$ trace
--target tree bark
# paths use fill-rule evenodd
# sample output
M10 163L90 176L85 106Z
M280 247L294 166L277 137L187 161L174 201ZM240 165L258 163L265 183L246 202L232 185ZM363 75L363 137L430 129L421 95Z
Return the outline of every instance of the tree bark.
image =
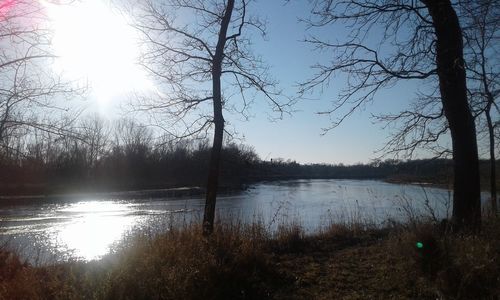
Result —
M436 36L436 60L442 104L447 119L451 134L453 151L454 173L453 222L456 230L465 229L475 231L480 230L481 218L480 187L478 153L474 120L467 101L466 78L463 55L462 31L456 13L449 0L422 0L432 18Z
M221 22L221 25L218 37L218 41L212 62L213 109L214 111L214 136L209 167L209 172L207 182L206 198L203 223L203 234L206 236L210 235L213 231L215 215L216 199L217 194L221 152L223 140L224 126L224 121L222 109L221 77L222 69L222 63L224 56L224 49L226 41L228 28L234 6L234 0L229 0Z

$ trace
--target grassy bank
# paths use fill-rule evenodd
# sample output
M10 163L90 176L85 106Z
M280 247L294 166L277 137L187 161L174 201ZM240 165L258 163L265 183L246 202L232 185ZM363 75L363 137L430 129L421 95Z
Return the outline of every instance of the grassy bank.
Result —
M198 225L186 225L180 228L173 227L163 235L138 234L124 242L120 248L100 261L87 263L73 262L53 266L33 267L21 263L12 253L0 252L0 299L7 299L383 299L497 299L500 295L500 219L486 220L480 236L452 235L444 226L427 223L405 225L393 224L382 229L364 224L333 224L314 235L305 235L299 225L282 225L276 233L270 233L262 224L244 225L237 222L217 224L215 232L209 239L203 238ZM422 243L422 249L416 247L418 241Z

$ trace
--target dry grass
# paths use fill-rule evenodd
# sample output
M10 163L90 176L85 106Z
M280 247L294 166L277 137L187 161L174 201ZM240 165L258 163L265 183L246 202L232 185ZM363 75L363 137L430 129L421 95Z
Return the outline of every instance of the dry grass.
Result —
M306 235L300 225L294 224L279 226L278 231L271 233L261 224L244 225L238 222L220 223L210 239L203 238L198 225L172 226L164 235L137 234L114 253L97 262L87 263L72 262L55 266L33 267L23 264L12 254L0 251L0 299L7 299L386 299L498 299L500 292L500 219L489 219L479 236L453 235L429 223L383 228L357 223L332 224L315 235ZM416 241L425 243L422 251L415 247Z
M388 239L387 246L395 256L407 258L405 262L413 271L408 276L425 281L436 297L448 299L498 299L500 295L500 219L496 217L485 220L481 233L477 235L465 234L452 234L440 225L425 224L416 224L415 229L401 232ZM424 247L420 249L416 248L416 241L422 242Z

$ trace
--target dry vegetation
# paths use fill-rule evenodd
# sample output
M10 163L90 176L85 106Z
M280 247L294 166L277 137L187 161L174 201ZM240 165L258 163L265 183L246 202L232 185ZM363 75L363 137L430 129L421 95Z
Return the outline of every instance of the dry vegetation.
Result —
M396 225L382 229L360 224L333 224L314 236L306 235L299 225L281 226L275 234L269 233L262 224L244 225L237 222L218 224L212 237L208 239L202 237L200 226L190 225L174 228L161 235L139 234L128 240L114 253L99 261L88 263L72 262L54 266L34 267L22 263L12 254L5 252L0 253L0 299L374 299L497 299L500 295L500 219L487 219L479 236L450 234L443 225L422 224ZM414 245L420 240L425 246L420 250Z

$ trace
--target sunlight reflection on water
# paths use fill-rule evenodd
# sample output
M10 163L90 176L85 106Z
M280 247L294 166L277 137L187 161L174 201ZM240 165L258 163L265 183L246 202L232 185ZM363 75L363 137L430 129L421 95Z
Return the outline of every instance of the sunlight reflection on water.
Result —
M20 254L29 261L41 264L72 259L88 261L99 258L108 253L111 248L129 234L137 231L158 233L164 231L174 223L200 222L204 206L204 199L200 196L184 198L163 198L116 200L90 199L78 202L69 200L7 204L0 202L0 249L7 241ZM430 200L429 204L436 212L439 218L449 215L451 207L444 204L450 203L451 195L447 190L430 187L425 188L425 194L422 187L384 183L379 181L341 180L321 180L296 180L254 184L244 191L228 195L220 195L217 200L217 217L222 218L232 218L245 223L260 221L269 229L273 230L282 222L299 222L306 232L312 232L333 222L355 220L367 220L378 224L390 218L401 220L407 217L401 209L401 205L411 206L416 215L426 211L424 204L427 196Z
M86 260L96 259L107 253L112 244L120 240L124 233L131 229L137 221L138 216L128 215L132 210L129 205L120 202L96 201L78 202L77 203L61 210L60 212L78 214L69 224L65 224L55 228L55 232L52 235L53 243L62 246L72 252L73 256Z

